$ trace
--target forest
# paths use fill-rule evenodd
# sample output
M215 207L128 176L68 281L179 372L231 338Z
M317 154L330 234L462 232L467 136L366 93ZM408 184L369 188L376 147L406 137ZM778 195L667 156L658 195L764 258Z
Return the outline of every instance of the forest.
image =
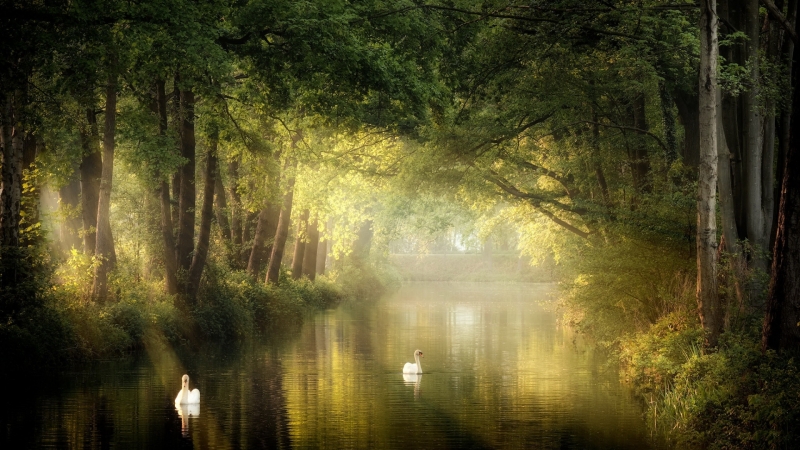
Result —
M800 443L800 375L796 358L800 344L800 147L800 97L794 94L797 0L395 0L209 0L0 0L2 157L0 237L0 358L9 373L64 367L139 351L149 339L187 346L206 341L239 341L299 326L309 312L377 298L401 282L388 260L391 246L402 240L422 254L448 231L457 230L466 247L479 249L504 240L532 264L551 264L558 285L561 320L605 352L644 405L652 431L689 448L793 448Z

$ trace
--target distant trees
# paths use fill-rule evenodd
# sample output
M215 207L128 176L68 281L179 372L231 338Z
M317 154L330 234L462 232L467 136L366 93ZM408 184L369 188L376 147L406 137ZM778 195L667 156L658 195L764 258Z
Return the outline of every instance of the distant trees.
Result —
M333 251L362 261L391 226L385 222L405 219L369 192L390 185L398 194L429 192L461 201L492 221L517 225L527 250L539 245L564 255L634 244L675 257L689 251L696 258L698 312L711 348L734 315L759 309L763 288L750 274L771 266L770 302L763 335L766 348L791 346L792 289L793 127L786 99L791 87L797 1L765 2L767 16L756 1L685 3L562 0L521 4L516 2L402 3L389 9L383 2L261 1L234 3L155 0L146 2L90 2L2 3L0 28L7 40L0 73L2 109L1 284L6 293L17 290L28 245L23 211L26 169L36 166L58 189L64 216L63 245L93 259L93 298L110 299L114 262L127 251L115 226L115 198L120 168L148 191L146 212L151 271L187 307L194 305L208 261L222 261L268 283L278 283L287 243L295 242L292 276L313 278L323 270L328 240ZM662 299L638 299L601 310L644 323L657 321ZM736 292L718 297L722 261L736 261ZM715 196L718 192L726 258L718 259ZM715 45L713 16L719 18L719 40ZM25 163L25 155L36 155L34 166ZM40 146L53 157L37 156Z
M354 130L365 124L409 132L425 120L429 103L437 88L433 67L424 56L437 53L439 37L421 32L430 25L422 11L403 15L372 15L378 5L370 2L351 5L317 1L308 9L286 0L229 5L216 2L199 4L182 0L159 0L133 4L121 2L52 2L45 4L2 4L2 32L14 42L4 54L2 128L3 165L2 252L4 290L16 286L23 181L22 146L36 128L62 158L43 168L65 180L60 193L65 215L80 212L80 227L71 218L63 233L65 248L74 247L80 234L83 253L94 258L92 298L102 302L109 297L109 278L116 260L114 222L114 163L121 160L149 188L158 211L160 273L166 281L166 290L193 305L212 246L211 228L216 217L232 261L238 267L243 259L252 276L259 275L270 255L269 280L276 283L291 219L292 187L298 158L308 162L315 157L296 148L280 150L286 141L274 131L299 117L321 126L333 125ZM29 84L33 79L44 102L34 101ZM257 161L273 161L274 171L262 171ZM71 136L79 136L77 147L70 143Z

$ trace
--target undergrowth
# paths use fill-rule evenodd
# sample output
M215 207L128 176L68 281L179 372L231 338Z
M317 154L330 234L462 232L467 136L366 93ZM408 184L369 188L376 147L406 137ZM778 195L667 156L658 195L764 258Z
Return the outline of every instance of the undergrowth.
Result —
M316 311L334 307L346 301L361 302L376 298L397 283L397 277L384 269L350 268L319 277L313 282L307 279L293 280L283 272L278 283L270 286L256 281L245 272L212 262L206 268L196 302L180 309L178 299L164 293L163 282L146 279L122 267L112 273L110 284L110 298L104 305L91 301L87 286L91 287L92 259L74 251L70 258L50 275L40 274L37 291L31 294L34 306L17 313L0 325L0 357L6 367L18 372L118 356L137 351L153 340L178 345L194 345L209 341L242 341L256 336L297 330L308 315Z

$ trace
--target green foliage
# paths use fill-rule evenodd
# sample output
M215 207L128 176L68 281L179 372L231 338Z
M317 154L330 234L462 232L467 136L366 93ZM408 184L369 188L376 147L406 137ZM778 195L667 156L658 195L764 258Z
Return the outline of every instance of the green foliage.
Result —
M624 341L621 347L620 360L623 364L622 374L634 387L648 406L649 423L683 446L716 449L796 448L799 442L796 430L800 423L800 413L795 406L800 395L800 374L794 356L760 352L760 327L754 326L748 331L729 332L722 335L719 348L714 352L702 352L702 330L694 317L674 313L662 319L647 331Z
M398 272L390 265L380 265L376 266L368 265L347 265L342 270L334 271L327 276L341 287L343 298L349 301L356 302L363 302L372 300L378 298L386 293L399 288L402 279Z
M650 242L643 239L619 238L607 244L597 243L596 247L584 249L581 256L567 273L577 272L572 282L563 286L567 291L563 299L568 309L568 321L596 339L609 345L614 344L619 337L635 331L644 331L663 317L669 317L673 313L686 315L690 311L694 314L694 275L692 261L680 253L680 248L670 247L661 242Z

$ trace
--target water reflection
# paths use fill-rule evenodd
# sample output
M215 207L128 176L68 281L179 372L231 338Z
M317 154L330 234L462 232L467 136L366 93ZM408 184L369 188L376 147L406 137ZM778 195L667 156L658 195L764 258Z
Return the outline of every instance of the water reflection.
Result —
M618 383L615 370L604 371L594 352L575 344L571 331L558 326L555 315L537 304L546 298L546 286L421 284L405 286L398 294L372 307L332 310L310 319L299 335L250 345L209 347L198 353L153 347L141 358L108 363L48 381L33 399L12 392L0 408L0 448L393 448L413 446L420 448L528 448L559 449L652 448L641 417L641 408ZM190 372L204 394L202 420L198 405L174 405L174 380ZM403 365L416 348L425 349L424 394L422 375L400 374ZM34 380L30 386L20 386L19 392L34 392Z
M200 411L200 403L186 404L176 403L175 408L177 411L178 415L181 419L181 432L184 437L189 437L189 421L192 417L195 419L199 417Z
M403 373L403 378L406 385L413 385L414 389L414 398L419 400L420 392L420 387L422 379L423 374L407 374Z

